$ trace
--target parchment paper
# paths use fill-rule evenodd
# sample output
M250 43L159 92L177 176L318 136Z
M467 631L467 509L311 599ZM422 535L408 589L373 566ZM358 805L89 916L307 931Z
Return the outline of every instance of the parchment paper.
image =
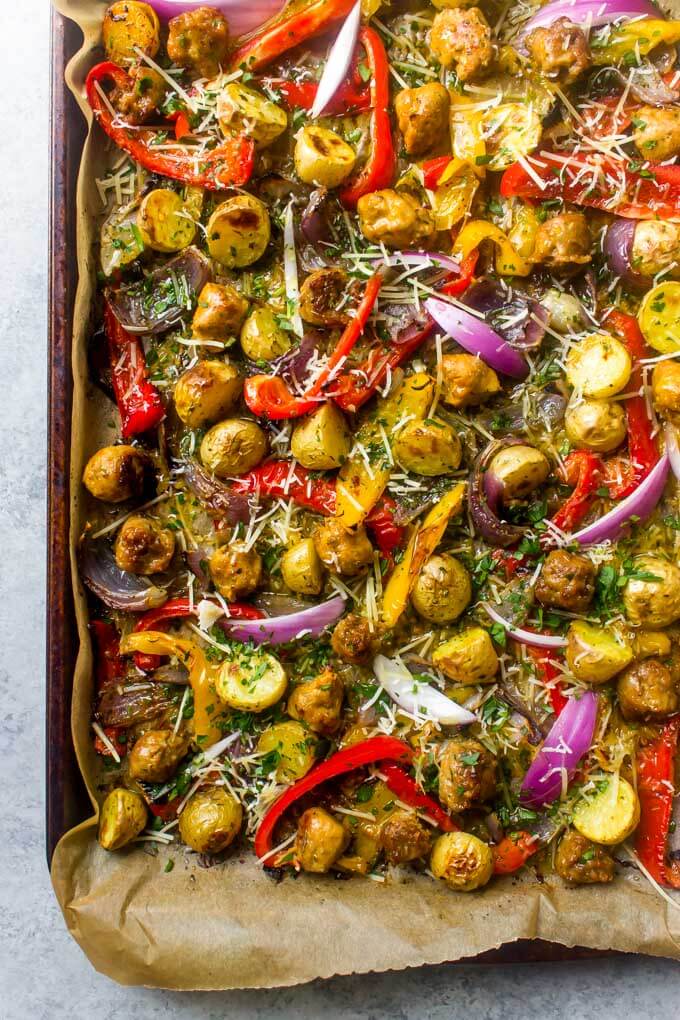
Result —
M199 868L196 856L170 850L176 867L165 873L166 851L153 856L140 847L110 855L96 843L96 815L62 837L53 857L52 880L68 928L97 969L121 983L181 989L218 989L283 986L337 974L398 969L468 957L518 939L542 938L563 944L636 952L680 959L680 913L658 896L638 873L628 869L609 886L566 889L558 878L497 880L478 893L457 894L429 878L415 876L404 884L381 884L357 878L345 881L309 876L274 883L247 852L210 870ZM74 396L71 500L73 543L82 525L79 492L83 465L91 453L110 439L110 406L88 382L85 351L95 277L94 223L102 208L93 180L102 173L108 159L102 133L86 141L77 193L79 286L77 293L73 348ZM92 659L83 592L73 569L80 647L74 682L72 728L78 760L96 812L94 755L91 747ZM56 0L57 10L78 22L85 34L84 46L68 66L67 81L91 123L82 88L87 69L101 57L97 50L104 0Z

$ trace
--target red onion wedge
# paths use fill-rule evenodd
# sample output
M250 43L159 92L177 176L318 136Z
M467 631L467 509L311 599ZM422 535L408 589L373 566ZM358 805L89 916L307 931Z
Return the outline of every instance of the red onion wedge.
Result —
M522 526L503 521L499 518L499 509L501 502L503 489L501 481L487 468L495 454L507 446L522 445L524 440L517 438L492 441L478 457L471 473L468 489L468 505L476 532L492 545L506 548L521 541L525 534L526 529Z
M572 779L582 759L591 747L597 717L598 697L593 691L587 691L579 698L570 698L552 727L524 777L520 797L521 803L531 807L542 807L550 804L560 796L564 786Z
M484 362L497 371L512 378L525 379L529 370L525 359L483 321L461 308L439 299L429 298L424 303L425 309L438 325L462 347L469 352L480 357Z
M326 63L310 113L312 119L320 116L344 81L348 73L356 45L360 25L361 13L361 1L357 0L342 26L330 51Z
M511 638L521 643L535 647L550 649L557 649L566 646L567 640L563 637L540 634L514 626L503 618L496 610L487 603L482 603L483 607L488 616L503 627Z
M390 697L397 704L405 711L411 714L435 720L445 725L465 725L476 721L474 714L460 706L431 685L417 680L400 660L391 659L379 654L374 660L373 667L377 681Z
M608 227L604 237L603 250L609 269L626 284L638 290L650 287L652 283L651 279L633 270L631 261L633 244L637 224L635 220L619 218L613 221Z
M646 17L654 19L662 18L664 14L649 0L555 0L539 9L521 28L520 33L523 37L537 27L549 27L558 18L565 18L573 24L578 25L588 24L593 28L608 24L617 19Z
M680 449L676 429L671 423L666 423L665 430L666 448L671 468L676 478L680 481Z
M231 620L223 616L218 623L228 636L243 642L251 641L257 644L282 644L302 637L311 636L317 637L329 626L336 622L345 611L345 603L342 597L337 596L325 602L302 611L283 616L260 620Z
M592 545L617 540L631 523L643 522L652 514L663 494L670 467L670 458L668 453L664 452L663 456L634 492L601 518L570 536L570 540L585 545Z
M117 566L111 545L104 541L91 541L86 539L81 548L79 558L81 576L88 588L95 594L110 608L138 612L155 608L167 601L168 595L166 589L152 583L148 579L122 570Z
M384 265L390 267L414 267L420 265L424 268L431 268L435 266L439 266L454 274L460 274L460 264L452 257L442 253L419 250L405 250L396 253L386 258L382 257L376 258L374 265Z
M210 0L210 6L219 10L227 19L231 35L238 36L248 33L259 27L282 10L286 0L252 0L248 3L243 3L238 0ZM206 0L153 0L152 6L161 19L168 20L184 13L206 6Z

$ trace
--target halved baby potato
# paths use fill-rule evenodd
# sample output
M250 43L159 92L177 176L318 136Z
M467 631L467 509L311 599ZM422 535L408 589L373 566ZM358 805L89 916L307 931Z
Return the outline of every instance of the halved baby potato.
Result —
M680 282L667 281L659 284L646 294L639 311L638 320L642 332L648 344L657 351L670 354L680 351Z
M244 646L242 650L236 651L220 665L215 682L216 692L221 701L233 708L258 713L273 705L281 699L285 693L287 685L287 676L283 666L274 656L262 650Z
M228 268L241 268L252 264L262 256L268 245L271 234L271 225L268 211L263 202L249 194L238 194L222 203L217 207L210 218L207 228L207 243L211 257Z
M273 143L287 128L288 120L286 112L259 92L235 82L230 82L220 94L217 103L217 117L221 130L226 137L244 136L251 138L257 148L264 148Z
M533 106L519 103L503 103L487 112L482 119L487 152L491 157L487 168L496 172L506 169L521 156L525 156L534 150L539 144L543 130L541 117Z
M567 636L566 661L568 667L576 679L595 685L603 684L625 668L633 660L633 652L629 644L620 640L610 631L604 628L595 626L584 621L576 620L571 623Z
M612 776L606 788L591 800L580 802L573 815L573 825L582 835L596 843L607 845L615 845L626 839L637 827L640 817L640 804L636 793L631 784L621 777Z
M295 168L300 179L305 183L332 188L336 187L350 175L355 165L356 155L353 149L336 132L309 123L297 133L294 156Z
M342 412L330 401L321 405L311 414L302 420L294 429L291 441L291 451L302 466L310 470L331 470L340 467L349 454L352 444L352 436L347 422Z
M605 398L610 397L624 390L630 378L632 365L630 356L625 346L616 338L603 333L590 335L570 348L566 361L566 376L568 383L587 398Z
M257 750L258 754L276 756L275 775L280 782L293 782L303 777L310 769L314 763L317 740L301 723L294 721L286 721L274 725L263 731L258 741Z
M145 245L156 251L168 253L179 251L192 243L196 232L196 226L186 210L183 199L177 192L164 188L151 190L142 200L137 217L137 226Z
M139 201L135 201L121 208L115 208L102 225L100 237L100 258L102 270L105 276L110 276L114 271L135 261L144 252L144 241L137 225Z
M122 66L138 62L139 57L135 50L136 46L153 59L160 47L160 24L158 16L149 4L135 0L121 0L112 4L107 10L103 21L102 32L103 43L107 59Z

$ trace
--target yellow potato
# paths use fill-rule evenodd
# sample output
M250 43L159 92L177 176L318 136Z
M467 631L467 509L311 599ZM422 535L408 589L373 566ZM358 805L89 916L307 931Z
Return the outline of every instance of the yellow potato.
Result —
M252 139L257 148L264 148L273 143L287 128L288 118L284 110L255 90L234 82L225 87L217 100L217 117L222 132L228 137L244 135Z
M451 679L461 683L476 684L492 682L498 669L499 661L491 639L487 631L480 627L470 627L462 631L437 647L432 656L433 665Z
M323 566L311 538L306 538L296 544L283 555L281 562L281 573L285 584L293 591L299 594L312 595L319 595L323 587Z
M299 178L305 183L332 188L336 187L352 173L356 159L356 152L338 134L328 129L309 123L297 133L294 156L295 168Z
M566 663L574 677L588 683L598 685L606 682L627 666L633 660L633 651L627 642L617 640L616 636L609 630L589 624L584 621L576 620L571 623L567 636Z
M472 891L486 884L493 874L494 863L493 854L490 847L473 834L460 831L445 833L435 841L430 858L430 868L435 877L443 880L454 890L462 892Z
M196 226L192 219L187 218L184 203L180 195L170 189L158 188L148 193L141 203L137 217L137 225L144 244L156 251L169 253L179 251L192 243L196 232Z
M307 773L314 763L317 740L300 722L286 721L274 725L263 731L258 741L257 752L263 755L271 755L277 759L273 771L280 782L292 782L301 778Z
M680 350L680 282L665 281L659 284L646 294L639 309L638 318L640 328L648 344L661 353L674 353Z
M258 713L273 705L281 699L285 693L287 685L287 675L282 665L273 655L249 646L245 646L222 663L216 677L215 686L218 697L232 708Z
M271 237L271 224L267 207L260 200L249 194L239 194L220 204L211 216L207 226L207 243L211 257L228 268L241 268L256 262L264 253Z
M492 158L487 165L489 170L498 171L506 169L521 156L525 156L536 148L539 143L542 132L542 118L531 104L511 103L503 103L491 109L482 117L483 131L486 138L487 151Z
M617 339L606 334L593 334L573 345L569 350L566 361L566 380L585 397L600 398L610 397L624 390L630 378L632 365L630 356L624 345Z
M100 258L102 270L105 276L110 276L116 269L134 262L144 250L144 243L136 221L138 209L136 201L121 209L115 207L102 226L100 237Z
M630 783L618 776L612 776L606 788L590 801L583 801L577 807L573 816L573 826L585 837L596 843L607 845L615 845L626 839L637 827L640 817L640 804L636 793Z
M136 838L145 827L147 819L147 811L145 803L139 794L124 788L116 788L109 793L101 808L98 838L101 846L106 850L113 851L119 849Z
M140 58L134 50L136 46L153 59L160 47L160 23L157 15L149 4L135 0L121 0L107 8L102 27L102 38L107 59L122 66L137 63Z
M352 438L347 422L341 412L331 401L323 404L295 427L291 441L291 451L302 466L310 470L330 470L340 467L349 454L352 443Z
M286 353L291 347L291 335L278 324L273 309L266 305L254 309L246 319L241 329L240 342L244 354L253 361L270 361Z

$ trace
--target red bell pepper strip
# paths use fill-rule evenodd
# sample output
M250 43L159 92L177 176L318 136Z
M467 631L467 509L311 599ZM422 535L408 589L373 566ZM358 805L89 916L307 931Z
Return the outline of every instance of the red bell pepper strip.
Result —
M181 802L182 797L178 796L167 802L163 803L148 802L147 806L152 815L166 822L170 821L176 817L178 807Z
M197 614L197 606L192 604L188 598L176 598L168 601L161 606L146 612L137 620L134 631L165 630L172 620L190 617ZM265 614L255 607L240 603L230 603L229 607L230 617L235 619L256 620L265 618ZM134 652L134 658L136 666L145 671L153 670L160 665L161 656L138 652Z
M680 716L675 715L665 723L659 736L651 743L640 749L637 756L637 791L640 803L641 815L635 838L635 849L641 863L657 883L680 889L680 870L676 862L668 865L666 855L667 841L672 814L674 794L674 761L677 747Z
M246 380L243 392L245 403L253 413L260 417L276 420L298 417L315 409L322 390L338 367L349 354L363 333L379 293L383 280L382 274L378 271L367 281L365 290L354 317L349 321L327 363L312 385L300 397L296 397L281 378L277 376L256 375Z
M92 68L86 79L86 95L96 120L105 132L116 144L147 170L191 185L213 190L243 186L251 178L254 162L254 144L251 138L242 137L225 139L217 148L201 153L185 148L172 152L154 147L163 135L157 128L133 128L126 125L112 113L102 88L103 84L112 83L121 88L130 88L127 72L112 62L103 62Z
M392 762L382 764L379 770L388 788L402 801L409 806L423 811L433 820L442 831L456 831L459 827L436 801L422 792L413 778L406 771Z
M425 188L432 191L437 186L442 175L452 160L452 156L442 156L424 162L421 167L423 174L423 183Z
M283 793L274 803L262 820L257 830L254 843L255 854L260 859L268 857L273 849L273 837L276 826L288 809L302 797L327 781L367 765L386 760L410 763L413 757L413 750L401 741L389 736L377 736L338 751L327 760L320 763ZM276 867L275 863L270 860L264 862L266 867Z
M638 395L625 400L624 405L627 422L629 463L623 477L616 471L617 477L608 483L611 499L621 500L631 494L648 475L659 460L659 451L653 436L653 424L649 416L644 396ZM644 385L643 372L640 362L648 353L645 342L636 318L613 308L605 317L606 322L622 340L632 358L632 367L630 386L631 391L641 391Z
M641 219L659 218L666 219L680 219L680 166L652 164L639 170L631 170L629 165L600 155L562 154L540 152L536 157L530 157L534 176L530 176L520 163L515 163L504 172L500 185L501 197L522 197L542 200L558 198L574 204L601 209L626 218ZM540 178L541 186L533 177Z
M533 835L525 831L520 831L504 838L501 842L492 848L494 860L494 874L500 875L513 873L519 870L540 848L540 841Z
M312 478L306 469L297 466L291 476L289 461L274 461L255 468L234 482L231 491L242 494L259 493L268 497L289 499L301 506L325 516L333 516L336 508L336 484L323 478ZM405 544L406 529L394 522L396 504L390 497L384 496L366 517L366 524L371 530L381 552L387 556Z
M124 439L144 433L157 426L166 414L158 391L148 378L142 342L120 325L107 300L104 311L104 321L111 367L112 383L121 420L121 432Z
M120 641L118 632L114 625L102 620L95 620L90 623L90 628L94 636L96 661L96 684L98 693L125 674L125 663L120 655L119 648Z
M600 484L604 466L600 458L591 452L582 450L571 451L565 461L566 481L574 487L573 492L551 520L554 525L562 531L569 533L575 529L585 516L596 498L596 491Z
M253 71L259 69L275 60L284 53L303 42L323 33L336 21L347 16L354 5L355 0L313 0L302 8L291 5L293 9L288 15L284 9L283 14L265 24L263 28L255 31L231 56L231 69L236 70L244 66L246 70Z
M127 728L120 726L110 726L108 727L103 727L103 731L120 758L123 758L127 753L127 743L121 739L126 733ZM94 741L94 749L96 753L104 757L113 757L111 750L103 740L97 735Z
M372 351L366 360L355 368L338 376L329 392L334 402L344 411L354 413L373 396L376 391L383 385L389 372L403 364L431 335L435 328L435 322L428 315L422 329L402 344L396 344L386 351ZM461 263L459 276L442 287L441 292L451 296L462 294L471 283L479 254L475 248Z
M559 668L554 653L549 650L531 646L526 646L529 654L534 664L538 677L547 689L549 698L555 717L560 715L568 700L562 692L562 672Z
M278 78L266 78L263 83L269 88L280 94L282 98L290 108L300 108L310 111L313 105L318 91L318 82L306 82L298 83ZM342 84L324 109L324 115L337 115L366 110L371 106L370 91L366 88L357 88L353 81L348 79Z
M364 48L371 73L371 87L370 148L368 157L362 168L339 192L340 201L346 208L354 209L362 196L389 187L393 180L396 168L396 159L389 110L389 66L383 42L374 28L365 26L360 29L358 40Z
M181 139L191 134L191 126L187 115L183 111L179 111L174 118L174 131L176 140L181 141Z

